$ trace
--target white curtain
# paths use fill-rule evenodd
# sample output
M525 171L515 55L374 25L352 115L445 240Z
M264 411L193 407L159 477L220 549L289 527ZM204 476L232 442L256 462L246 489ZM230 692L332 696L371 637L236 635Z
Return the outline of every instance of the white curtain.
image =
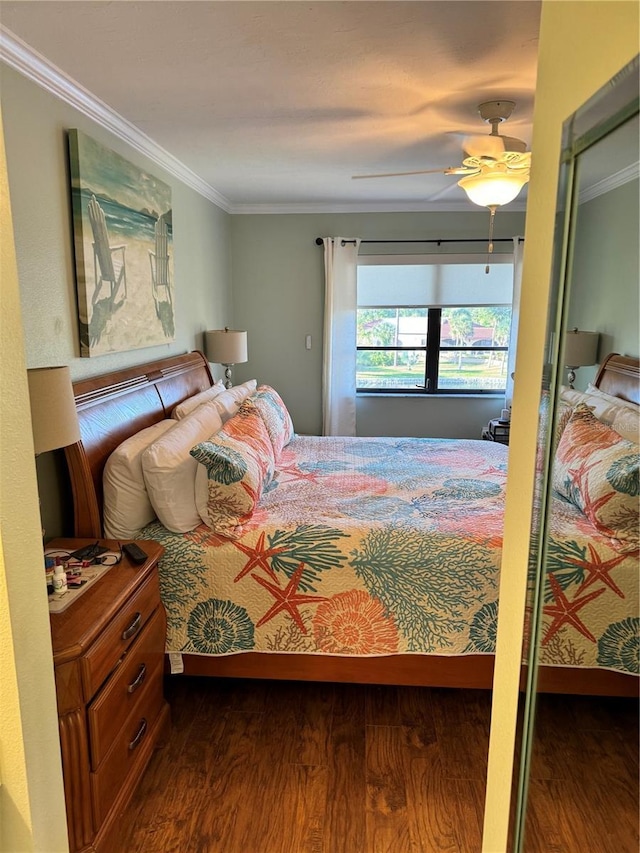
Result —
M356 364L357 258L360 239L333 237L323 237L325 269L325 298L323 352L323 435L335 435L356 436Z
M510 409L512 404L514 383L514 376L516 368L516 355L521 295L523 242L518 236L513 239L513 280L512 303L512 313L508 356L505 401L505 408Z

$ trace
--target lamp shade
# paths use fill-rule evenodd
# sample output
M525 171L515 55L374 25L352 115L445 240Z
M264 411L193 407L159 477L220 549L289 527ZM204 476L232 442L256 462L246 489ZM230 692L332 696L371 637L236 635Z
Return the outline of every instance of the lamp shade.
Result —
M529 173L527 169L520 172L492 171L487 170L479 174L467 176L458 182L458 186L465 190L470 200L477 205L489 207L495 207L507 204L515 199L522 188L529 181Z
M81 440L74 395L69 368L65 366L31 369L27 371L35 454L38 454L71 445Z
M225 365L248 362L247 331L231 330L226 328L221 330L213 330L204 332L204 342L205 354L209 362Z
M590 331L580 331L576 328L567 332L565 336L564 363L566 367L573 368L584 366L592 365L596 362L599 337L599 333Z

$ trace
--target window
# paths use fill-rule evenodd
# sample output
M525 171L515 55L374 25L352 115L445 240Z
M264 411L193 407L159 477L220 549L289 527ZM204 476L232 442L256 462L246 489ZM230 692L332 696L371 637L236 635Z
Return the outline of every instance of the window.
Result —
M359 392L432 394L463 393L504 393L506 387L508 347L510 333L513 268L510 255L493 256L490 275L485 275L485 261L475 256L361 256L358 267L357 349L356 385Z

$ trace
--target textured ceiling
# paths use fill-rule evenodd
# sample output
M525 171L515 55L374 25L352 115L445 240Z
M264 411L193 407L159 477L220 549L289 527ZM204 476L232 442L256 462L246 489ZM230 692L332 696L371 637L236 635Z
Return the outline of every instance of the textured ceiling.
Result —
M454 176L437 175L352 181L352 174L440 168L459 164L463 155L458 131L488 133L490 129L477 115L478 102L506 97L517 102L514 115L500 130L530 144L540 4L534 0L448 0L437 2L225 2L155 0L116 2L28 2L0 2L0 24L159 144L222 195L231 207L247 205L409 209L424 204L466 202Z

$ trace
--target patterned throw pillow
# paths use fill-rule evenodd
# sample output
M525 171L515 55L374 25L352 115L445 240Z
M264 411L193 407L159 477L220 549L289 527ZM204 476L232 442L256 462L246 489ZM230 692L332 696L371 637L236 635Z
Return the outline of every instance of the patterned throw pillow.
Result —
M201 464L196 475L195 497L197 510L202 520L217 534L231 538L238 538L242 532L242 525L251 515L259 501L263 490L272 480L275 467L273 448L263 419L249 398L241 406L237 414L226 422L221 430L209 440L200 443L191 449L191 455Z
M558 444L552 479L554 489L577 506L600 532L611 539L613 545L623 552L635 551L639 545L640 450L637 444L623 438L613 429L597 420L586 405L580 403L574 410Z
M294 435L294 427L289 411L279 394L271 387L267 385L262 385L257 388L256 394L251 398L263 419L273 446L276 461L278 460L283 448L290 442Z

